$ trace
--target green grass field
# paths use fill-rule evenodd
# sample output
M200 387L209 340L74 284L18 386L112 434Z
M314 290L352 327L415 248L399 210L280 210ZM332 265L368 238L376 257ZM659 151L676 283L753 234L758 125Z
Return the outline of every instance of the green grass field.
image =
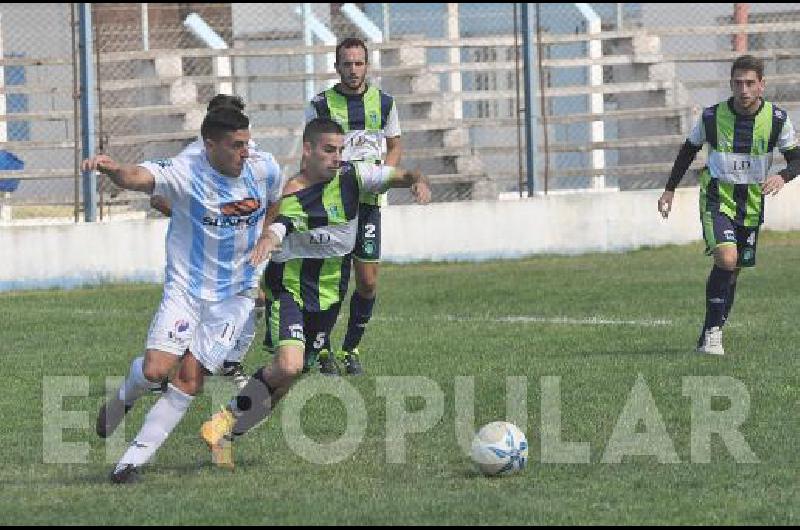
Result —
M4 524L355 524L726 523L787 524L800 522L800 488L798 360L800 300L800 233L766 233L759 242L758 267L741 274L734 311L725 333L726 357L700 356L692 352L704 309L704 284L710 264L699 244L583 257L547 257L478 264L426 264L383 267L375 318L362 346L368 377L345 380L362 395L368 416L366 435L356 451L342 462L326 465L309 463L290 449L282 431L284 402L270 421L238 443L236 471L213 469L197 429L212 410L209 396L199 398L136 486L109 485L105 446L92 432L96 411L103 398L106 376L124 376L131 359L141 351L149 322L161 297L158 285L119 285L88 289L0 294L0 342L3 354L0 442L0 509ZM529 467L520 475L495 480L477 475L456 441L455 377L474 377L476 425L506 418L506 376L527 376L527 435L530 446ZM710 463L691 463L692 398L682 395L684 377L725 375L742 381L750 396L750 410L740 430L760 463L738 463L719 436L712 436ZM432 429L406 436L406 464L387 463L386 400L375 391L378 376L423 376L437 383L444 393L444 416ZM627 456L620 465L600 462L639 373L646 382L681 463L661 464L652 456ZM79 413L79 427L63 429L63 440L89 447L86 463L49 464L43 439L45 377L85 376L88 394L64 398L63 409ZM562 440L590 444L589 464L541 463L541 377L561 377ZM301 415L306 434L320 443L335 441L344 431L345 406L328 395L309 400ZM127 439L132 438L155 397L145 396L128 417ZM266 356L255 346L245 362L251 369L264 362ZM418 410L424 402L417 397L404 400L409 410ZM724 397L713 399L715 411L732 406ZM342 321L334 334L337 345L343 334Z

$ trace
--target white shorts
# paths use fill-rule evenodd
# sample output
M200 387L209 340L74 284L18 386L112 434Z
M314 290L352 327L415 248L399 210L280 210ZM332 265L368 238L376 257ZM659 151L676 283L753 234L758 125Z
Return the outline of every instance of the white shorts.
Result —
M225 360L232 362L237 362L241 363L244 357L248 351L254 340L256 331L256 315L255 311L251 311L250 315L245 323L245 324L240 335L231 351Z
M218 372L226 358L235 346L254 307L254 299L237 294L221 301L208 301L193 297L174 287L165 287L161 304L151 323L145 348L158 350L181 356L188 350L212 373Z

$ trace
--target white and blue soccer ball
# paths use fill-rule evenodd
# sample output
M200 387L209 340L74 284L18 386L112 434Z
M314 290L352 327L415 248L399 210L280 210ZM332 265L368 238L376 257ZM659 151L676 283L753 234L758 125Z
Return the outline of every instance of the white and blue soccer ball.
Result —
M500 476L514 474L521 471L526 465L528 453L528 444L524 434L517 426L508 422L499 421L490 423L482 427L475 436L472 443L471 457L478 470L486 476Z

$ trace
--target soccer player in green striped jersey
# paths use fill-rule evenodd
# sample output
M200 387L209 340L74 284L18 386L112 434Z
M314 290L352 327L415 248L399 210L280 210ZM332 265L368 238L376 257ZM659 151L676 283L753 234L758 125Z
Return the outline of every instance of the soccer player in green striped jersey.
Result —
M259 369L226 409L216 414L203 425L201 434L212 450L212 459L220 466L233 467L231 439L246 432L265 418L302 372L308 357L312 357L323 347L334 324L349 281L351 252L356 240L359 195L365 191L379 193L391 188L409 188L419 203L430 201L430 190L424 178L417 172L367 163L341 163L344 135L341 125L327 118L316 118L307 123L303 137L304 170L286 183L276 219L263 234L252 253L251 262L254 266L271 257L267 275L273 303L269 325L277 351L270 366Z
M714 256L714 265L708 278L706 290L707 307L703 328L698 341L697 352L723 355L722 328L728 318L734 299L738 275L742 267L754 267L759 228L764 219L764 196L777 193L800 172L800 155L793 127L786 111L763 99L765 84L762 60L746 54L736 59L732 65L730 85L733 95L730 99L706 108L680 151L665 189L657 204L664 219L668 217L674 197L674 191L697 154L706 142L709 146L708 163L700 175L700 216L707 253ZM788 167L776 174L769 175L775 148L782 152Z
M401 154L401 135L396 104L394 98L367 81L369 55L365 43L359 38L346 38L336 46L336 69L341 82L317 95L310 103L305 114L306 122L317 117L328 117L340 124L345 132L344 161L363 161L397 167ZM356 287L350 301L348 324L341 351L335 356L344 363L345 372L350 375L363 375L359 346L372 315L376 299L381 243L381 212L382 194L363 192L360 197L357 241L353 251ZM334 357L323 351L320 356L320 373L338 376L339 368Z

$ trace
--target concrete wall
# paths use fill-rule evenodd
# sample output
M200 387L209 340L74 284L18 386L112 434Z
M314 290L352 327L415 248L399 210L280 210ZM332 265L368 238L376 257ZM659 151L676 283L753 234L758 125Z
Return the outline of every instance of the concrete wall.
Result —
M0 226L0 291L27 288L58 287L71 287L87 284L97 284L110 281L146 281L155 282L163 280L163 269L165 260L164 241L167 225L167 220L144 221L146 220L107 223L30 226Z
M394 207L385 210L383 218L384 234L383 251L388 261L409 262L424 260L477 260L518 257L536 254L577 254L589 252L623 251L648 246L688 243L702 239L698 210L698 188L678 189L669 221L663 220L657 211L658 190L551 195L516 201L482 201L438 204L427 207L416 206ZM800 185L789 185L776 197L767 199L765 229L800 230L800 220L795 201L800 200Z
M435 204L428 206L392 206L383 211L385 261L408 262L427 260L478 260L515 257L542 253L573 254L595 251L624 251L644 246L686 243L700 239L697 205L698 190L694 188L678 190L670 221L662 220L656 209L659 191L588 193L539 197L524 200ZM110 281L158 281L163 278L165 219L89 224L32 227L0 226L0 290L95 284ZM800 200L800 184L791 184L776 197L767 199L766 229L800 230L800 217L795 206Z

